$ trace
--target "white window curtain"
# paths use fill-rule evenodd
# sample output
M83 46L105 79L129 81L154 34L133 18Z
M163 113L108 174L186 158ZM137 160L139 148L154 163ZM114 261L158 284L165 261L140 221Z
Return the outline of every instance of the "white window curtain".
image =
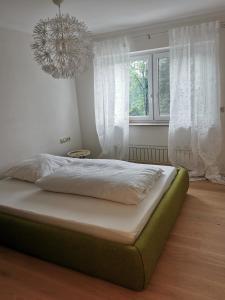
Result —
M211 22L198 25L176 28L169 31L170 55L170 71L171 101L169 131L169 159L175 165L182 165L189 169L191 177L205 177L213 182L224 183L223 178L219 175L218 160L221 149L222 137L220 117L220 83L219 60L219 30L220 26L219 22Z
M96 127L102 151L101 157L127 160L128 156L129 126L129 46L126 37L121 37L115 39L96 42L94 46L94 86L95 108L95 113Z

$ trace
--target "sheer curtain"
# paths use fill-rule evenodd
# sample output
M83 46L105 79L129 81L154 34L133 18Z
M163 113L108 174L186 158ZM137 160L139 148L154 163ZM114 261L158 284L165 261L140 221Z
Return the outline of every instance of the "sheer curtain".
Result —
M176 28L169 31L170 55L171 104L170 113L169 136L169 158L174 165L183 165L191 171L190 175L194 177L203 176L212 181L223 183L221 176L219 174L218 161L218 157L221 151L221 144L222 138L220 116L220 93L219 58L219 22L211 22L198 25Z
M94 46L94 86L95 108L96 127L102 151L101 157L120 159L128 159L129 123L129 46L126 38L124 37L114 39L96 42Z

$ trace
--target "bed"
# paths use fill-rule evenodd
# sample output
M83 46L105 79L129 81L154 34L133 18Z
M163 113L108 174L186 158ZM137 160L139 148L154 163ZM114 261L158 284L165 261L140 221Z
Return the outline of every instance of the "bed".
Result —
M143 290L148 283L164 244L180 210L188 188L188 175L185 169L176 170L172 167L164 167L164 175L150 192L147 199L137 207L120 204L82 196L65 195L42 191L33 184L10 179L0 181L0 223L1 229L0 242L4 245L11 247L28 254L89 274L112 282L134 290Z

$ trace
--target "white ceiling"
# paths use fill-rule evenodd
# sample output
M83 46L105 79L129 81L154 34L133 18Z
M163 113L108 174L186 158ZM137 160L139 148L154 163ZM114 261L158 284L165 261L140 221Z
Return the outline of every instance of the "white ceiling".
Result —
M225 9L225 0L64 0L61 10L75 16L81 21L85 21L89 28L94 33L101 33L114 31L137 27L152 24L174 20L192 16L218 12ZM51 17L56 14L57 8L50 0L0 0L0 27L12 28L23 31L31 32L34 24L41 18Z

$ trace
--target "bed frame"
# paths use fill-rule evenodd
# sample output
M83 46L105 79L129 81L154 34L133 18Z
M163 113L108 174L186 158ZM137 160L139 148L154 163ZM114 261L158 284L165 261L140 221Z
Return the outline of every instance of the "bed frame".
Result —
M135 290L141 290L145 288L149 282L157 261L161 253L170 231L178 215L187 191L189 183L187 170L180 168L170 188L165 194L143 230L133 245L126 245L98 238L82 233L46 224L36 222L0 212L0 226L1 230L0 239L1 244L54 263L80 271L93 276L101 278L120 285Z

